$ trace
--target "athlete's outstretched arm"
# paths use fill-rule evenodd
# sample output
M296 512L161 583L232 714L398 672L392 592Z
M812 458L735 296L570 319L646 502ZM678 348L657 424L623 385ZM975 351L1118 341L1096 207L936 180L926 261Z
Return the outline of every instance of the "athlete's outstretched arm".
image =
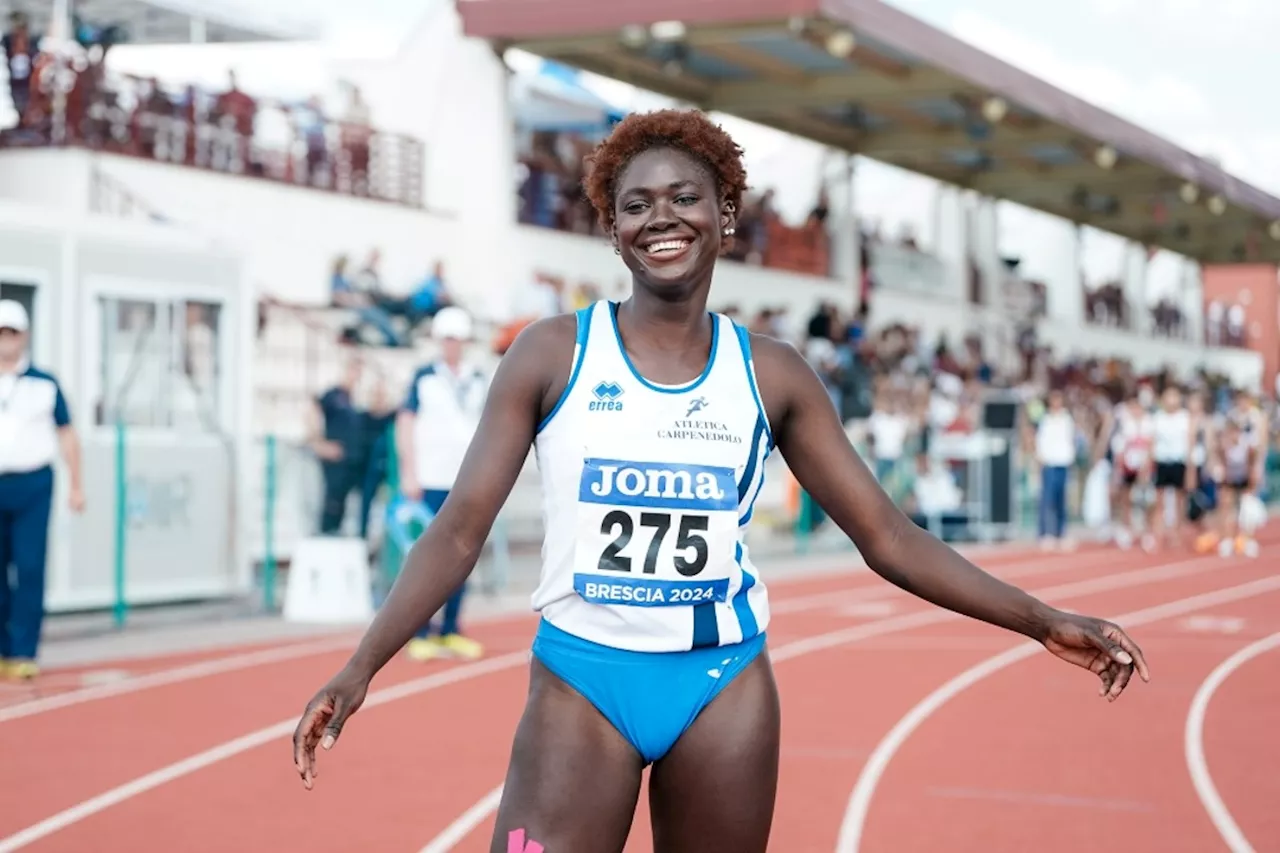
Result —
M294 763L308 788L315 773L315 746L332 747L346 719L361 706L370 680L442 605L473 569L493 523L523 467L543 412L550 409L566 384L573 352L575 319L570 315L541 321L523 331L502 360L488 394L478 429L472 440L455 483L437 516L410 550L394 586L348 663L309 703L294 734Z
M768 338L753 336L753 349L761 394L777 445L800 484L854 542L872 570L903 589L939 606L1025 635L1046 645L1050 652L1099 674L1105 695L1114 700L1128 683L1135 666L1145 681L1149 675L1141 651L1121 629L1107 622L1064 613L983 571L906 517L884 492L852 446L820 380L794 348Z

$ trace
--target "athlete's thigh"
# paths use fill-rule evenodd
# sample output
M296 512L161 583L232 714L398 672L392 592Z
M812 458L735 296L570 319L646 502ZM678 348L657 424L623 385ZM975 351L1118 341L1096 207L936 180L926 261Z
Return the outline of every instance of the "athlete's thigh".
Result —
M511 834L523 832L526 843L533 841L548 853L610 853L623 849L632 822L640 786L643 762L637 753L593 705L549 671L535 658L531 665L530 690L525 711L518 726L490 852L508 853Z
M704 710L667 755L654 764L649 780L651 813L655 853L763 853L766 849L774 809L779 763L780 714L778 694L767 652L763 652Z

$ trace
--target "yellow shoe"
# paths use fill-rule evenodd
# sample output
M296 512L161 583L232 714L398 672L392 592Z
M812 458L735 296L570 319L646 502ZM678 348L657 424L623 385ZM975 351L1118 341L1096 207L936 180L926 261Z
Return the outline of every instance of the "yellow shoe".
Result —
M410 659L421 662L440 658L448 656L448 651L440 637L432 637L428 638L415 638L407 644L406 653Z
M30 680L35 678L39 673L39 669L36 663L30 660L9 660L7 667L7 674L9 678L16 680Z
M483 654L483 646L478 642L459 634L450 634L441 639L446 649L455 656L469 660L479 659Z

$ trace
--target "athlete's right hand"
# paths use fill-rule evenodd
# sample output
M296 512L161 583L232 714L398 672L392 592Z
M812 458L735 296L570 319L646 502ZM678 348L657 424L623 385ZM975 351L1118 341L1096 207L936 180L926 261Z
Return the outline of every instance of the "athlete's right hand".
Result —
M295 730L293 738L294 763L306 789L310 790L317 775L315 749L318 744L328 751L335 744L347 719L359 708L365 699L370 679L344 668L319 691L307 705Z

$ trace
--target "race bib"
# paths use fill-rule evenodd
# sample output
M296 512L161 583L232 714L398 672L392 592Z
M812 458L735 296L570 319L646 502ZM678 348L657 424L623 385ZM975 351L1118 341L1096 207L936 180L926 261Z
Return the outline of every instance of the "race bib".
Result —
M594 603L650 607L683 606L725 601L734 564L738 525L738 496L734 470L728 467L588 458L584 463L579 492L577 542L574 560L574 589L581 597Z

